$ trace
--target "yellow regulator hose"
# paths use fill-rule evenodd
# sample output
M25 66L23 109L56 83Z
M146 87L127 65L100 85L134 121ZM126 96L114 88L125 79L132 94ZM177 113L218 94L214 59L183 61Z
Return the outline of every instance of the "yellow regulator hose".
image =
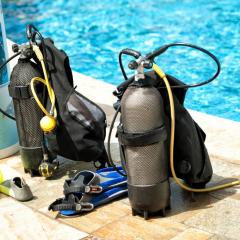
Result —
M208 192L222 189L234 186L240 184L240 180L235 181L225 184L202 189L198 189L192 188L186 185L180 180L178 178L175 172L174 165L174 148L175 128L175 113L173 96L171 88L167 78L164 72L155 64L153 64L153 69L165 83L168 94L170 105L171 119L171 123L170 142L170 166L173 178L180 187L188 191L195 192Z
M55 127L56 125L57 111L55 105L55 95L53 90L49 82L48 75L47 73L43 55L41 51L37 45L33 45L33 50L41 64L45 80L39 77L35 77L32 79L30 84L32 93L35 100L39 107L43 112L46 116L41 119L40 123L41 127L43 131L48 132L52 131ZM35 85L35 82L40 82L46 86L49 97L51 104L50 112L48 112L39 99L36 93L34 85Z

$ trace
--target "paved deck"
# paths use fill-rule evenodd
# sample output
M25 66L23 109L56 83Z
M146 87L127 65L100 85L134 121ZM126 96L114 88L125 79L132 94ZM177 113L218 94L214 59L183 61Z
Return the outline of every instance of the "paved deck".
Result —
M0 161L21 172L34 193L34 200L24 203L17 202L13 199L0 194L0 239L53 239L60 240L95 239L110 239L115 240L132 239L136 240L147 239L201 240L206 239L216 240L231 239L239 239L240 233L240 190L239 186L207 194L196 194L194 202L189 193L182 190L173 182L171 183L172 195L171 201L172 209L168 211L165 218L155 217L146 221L138 216L131 216L131 209L127 198L121 199L97 209L90 213L72 218L60 218L55 214L47 211L48 205L57 198L62 197L62 188L64 180L78 170L93 169L92 163L78 163L61 159L61 166L54 178L50 180L38 177L33 178L23 173L19 154ZM214 171L213 182L227 182L223 178L233 179L240 178L240 123L223 119L192 111L192 115L199 124L207 132L207 145L211 158ZM74 73L74 79L79 91L102 106L105 111L110 123L113 112L111 105L114 100L111 94L114 86L87 77L78 73ZM116 138L112 140L115 159L117 160Z

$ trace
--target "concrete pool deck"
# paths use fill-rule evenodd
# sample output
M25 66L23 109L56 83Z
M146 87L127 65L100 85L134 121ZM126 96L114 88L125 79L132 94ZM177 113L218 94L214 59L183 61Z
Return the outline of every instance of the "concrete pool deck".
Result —
M47 210L48 205L56 199L62 196L63 183L66 178L73 175L75 171L85 169L93 169L92 164L69 161L60 158L60 168L52 180L48 180L38 177L33 178L23 173L19 154L0 160L0 163L5 163L18 171L22 174L33 191L34 199L25 203L21 203L0 193L0 239L54 239L58 240L97 239L149 239L200 240L209 239L213 240L234 239L239 239L240 231L240 186L205 194L195 194L195 202L189 193L182 190L173 182L171 183L172 195L171 201L172 209L168 211L166 218L158 217L151 218L147 221L140 217L131 215L131 208L127 198L121 199L97 209L90 213L72 218L62 218ZM214 171L212 183L221 182L226 182L230 179L240 178L240 123L197 112L191 111L193 117L207 134L206 144L211 158ZM74 82L80 92L100 105L106 112L109 125L114 111L111 105L115 100L111 93L114 89L114 86L74 72ZM116 146L117 141L113 138L112 142L114 159L117 160L118 155Z

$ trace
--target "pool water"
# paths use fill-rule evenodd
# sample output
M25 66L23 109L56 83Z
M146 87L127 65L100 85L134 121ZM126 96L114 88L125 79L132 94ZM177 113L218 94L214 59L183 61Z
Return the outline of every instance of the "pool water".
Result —
M116 85L123 81L118 64L118 54L121 49L128 47L146 53L166 43L181 41L199 45L209 50L218 57L222 65L222 71L218 79L209 85L189 90L187 96L185 105L192 109L230 119L240 121L240 51L239 47L240 39L240 1L236 0L201 0L197 1L191 0L147 0L143 1L133 0L90 0L86 1L68 0L44 0L2 0L4 9L6 30L9 38L19 43L26 42L24 33L26 24L34 23L44 36L52 37L57 45L65 50L70 57L70 62L73 69L87 75ZM203 54L183 48L175 48L170 50L157 59L160 66L168 73L187 83L194 83L210 77L215 71L215 64ZM129 59L125 59L126 64Z

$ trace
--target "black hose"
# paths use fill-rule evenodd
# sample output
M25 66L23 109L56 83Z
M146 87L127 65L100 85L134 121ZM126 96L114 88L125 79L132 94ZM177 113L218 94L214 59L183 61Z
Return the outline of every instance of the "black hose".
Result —
M12 60L16 57L22 53L20 52L17 53L12 56L7 60L0 66L0 70L1 72L3 68ZM10 115L6 112L0 108L0 112L6 116L7 117L13 120L16 120L15 117L14 117Z
M192 88L202 86L211 82L218 76L221 70L221 66L219 61L216 56L212 54L212 53L205 49L196 45L191 44L187 43L183 43L179 42L180 43L174 43L165 45L146 55L146 58L150 60L154 61L154 58L160 55L165 52L168 48L176 46L183 46L191 48L196 49L206 54L213 59L217 66L217 70L214 75L210 78L206 80L199 83L193 84L188 84L175 86L171 86L171 88ZM128 79L125 72L122 61L122 52L120 52L119 57L119 62L121 70L126 81ZM161 88L167 88L165 87L158 87Z
M213 81L219 74L221 70L221 65L217 57L207 50L203 48L196 45L185 43L174 43L170 44L167 44L168 48L170 47L179 46L183 46L191 48L196 49L204 53L209 56L209 57L213 59L217 66L217 69L215 73L212 77L207 80L203 81L199 83L193 84L189 84L178 86L171 86L171 88L192 88L202 86L207 84ZM163 87L161 88L166 88L164 87Z
M0 112L7 117L15 121L16 121L15 117L14 117L10 115L6 112L0 108Z
M138 59L141 55L141 53L137 51L132 49L126 48L127 49L122 49L120 53L119 54L119 62L120 68L124 77L125 80L128 80L128 78L126 74L125 70L123 66L122 60L122 56L123 54L134 57L136 59Z
M12 60L16 57L22 53L20 52L18 52L12 56L3 63L0 67L0 71L2 71L3 67Z
M125 54L121 51L119 54L119 62L120 68L122 72L123 76L125 80L128 80L128 78L126 74L125 70L123 66L122 59L122 55Z
M119 105L114 115L112 122L110 126L108 137L107 145L108 161L109 165L113 167L115 171L119 173L121 175L125 177L127 176L127 175L121 172L116 166L113 161L111 154L111 144L110 144L112 132L117 116L120 111L121 107L121 105Z

